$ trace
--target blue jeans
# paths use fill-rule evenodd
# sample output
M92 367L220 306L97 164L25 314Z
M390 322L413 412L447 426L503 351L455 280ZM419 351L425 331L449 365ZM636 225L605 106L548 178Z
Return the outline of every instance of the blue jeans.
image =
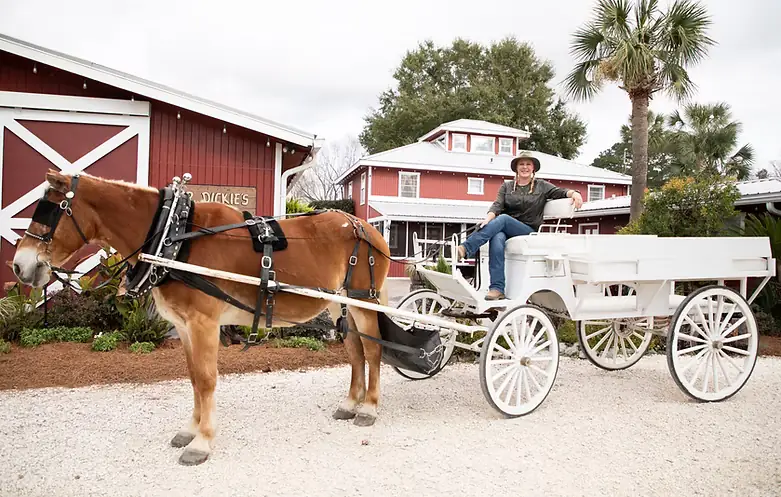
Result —
M490 241L489 250L489 257L490 289L494 289L504 293L505 285L505 245L507 240L517 236L528 235L534 231L531 227L505 214L501 214L470 236L462 245L466 248L466 257L472 257L483 244Z

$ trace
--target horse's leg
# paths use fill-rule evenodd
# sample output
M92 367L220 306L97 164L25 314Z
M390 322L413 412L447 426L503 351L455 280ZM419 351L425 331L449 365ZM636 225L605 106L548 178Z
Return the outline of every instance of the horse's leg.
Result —
M364 400L355 417L354 424L360 426L371 426L376 421L380 390L380 377L381 345L374 341L360 336L363 347L365 359L369 366L369 376L368 389ZM367 335L377 338L381 338L376 311L372 311L359 308L352 308L350 312L355 314L355 322L359 331Z
M183 327L177 327L181 342L185 352L185 357L189 375L193 390L194 404L192 415L189 421L174 437L170 442L171 446L178 448L185 447L194 439L198 432L198 427L200 420L200 397L195 380L193 369L192 347L190 342L189 331Z
M216 431L214 392L218 375L217 366L217 358L219 343L219 325L216 319L201 314L192 318L189 323L190 338L192 350L192 375L195 393L198 397L200 402L199 409L200 418L198 422L196 436L186 447L179 460L180 464L189 465L201 464L206 461L211 451Z
M359 336L349 331L344 338L345 347L347 351L351 366L351 382L348 396L340 403L333 415L334 419L353 419L356 415L356 408L363 400L365 396L365 364L364 351ZM348 311L348 325L350 329L357 329L352 315Z

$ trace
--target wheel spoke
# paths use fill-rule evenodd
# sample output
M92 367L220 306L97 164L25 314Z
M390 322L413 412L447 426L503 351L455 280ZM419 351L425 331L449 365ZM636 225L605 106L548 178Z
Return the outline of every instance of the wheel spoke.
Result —
M608 326L597 331L586 336L586 339L589 340L594 337L598 335L612 330L612 324Z
M708 344L702 344L694 346L684 349L678 350L676 353L677 356L679 356L705 348L709 346Z
M748 333L747 334L739 335L734 336L729 338L725 338L722 342L723 343L730 343L738 340L750 338L752 334Z
M725 350L736 353L740 355L748 356L749 352L745 350L739 349L729 346L723 346L721 350Z
M734 323L727 329L722 333L721 332L720 337L725 337L744 322L747 320L746 316L742 316L736 323Z
M709 338L708 334L703 331L698 324L693 321L687 314L685 317L684 315L684 320L688 322L692 327L696 329L698 333L702 336L702 338L706 340Z
M508 373L512 372L519 367L518 363L514 361L514 364L507 367L502 370L494 375L491 379L491 382L494 383L500 378Z
M697 342L707 344L711 343L708 340L682 333L679 333L678 336L685 339L689 341Z

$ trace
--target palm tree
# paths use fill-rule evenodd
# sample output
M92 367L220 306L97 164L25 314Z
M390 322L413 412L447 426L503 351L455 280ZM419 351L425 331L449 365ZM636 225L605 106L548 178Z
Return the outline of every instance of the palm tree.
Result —
M686 169L699 173L734 176L739 180L748 179L751 175L751 169L754 159L753 147L747 143L735 151L738 141L738 135L742 129L742 123L733 119L729 104L721 102L713 104L690 104L685 106L682 113L676 110L668 117L667 122L672 129L677 156Z
M656 92L664 90L677 101L684 101L690 97L695 88L686 69L703 59L709 46L715 43L705 33L711 22L704 7L692 0L676 0L665 13L660 12L657 0L641 0L636 7L627 0L598 0L593 20L575 32L570 51L579 61L567 77L565 83L568 94L578 100L587 100L596 95L606 81L615 82L627 93L632 104L632 181L630 221L636 219L642 211L642 201L647 183L648 149L648 113L649 101Z

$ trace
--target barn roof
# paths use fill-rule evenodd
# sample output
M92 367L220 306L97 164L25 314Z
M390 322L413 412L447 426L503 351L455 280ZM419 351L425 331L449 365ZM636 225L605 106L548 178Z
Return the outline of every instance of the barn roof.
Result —
M4 51L121 89L185 109L284 140L297 145L306 147L311 145L318 150L323 139L318 139L314 134L205 99L175 89L79 58L17 39L0 33L0 50Z
M513 174L509 166L511 157L458 151L449 151L434 142L422 141L399 147L367 156L361 159L336 179L337 184L341 182L361 166L389 167L403 169L417 169L475 174L501 175L511 179ZM619 173L602 168L580 164L570 160L536 151L530 152L541 161L541 169L536 176L546 179L595 182L631 185L631 176Z

